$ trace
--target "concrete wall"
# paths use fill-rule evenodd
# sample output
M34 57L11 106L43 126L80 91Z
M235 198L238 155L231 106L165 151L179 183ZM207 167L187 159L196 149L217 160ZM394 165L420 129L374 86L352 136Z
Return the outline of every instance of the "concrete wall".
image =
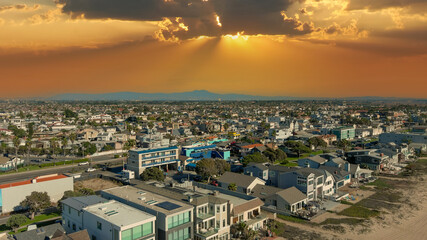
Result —
M29 196L33 191L42 192L47 192L50 197L52 202L56 202L62 198L65 191L69 190L73 191L73 177L66 177L68 178L63 178L49 181L27 184L19 186L4 188L2 190L2 212L5 213L17 210L19 210L19 206L20 202L24 200L26 196Z

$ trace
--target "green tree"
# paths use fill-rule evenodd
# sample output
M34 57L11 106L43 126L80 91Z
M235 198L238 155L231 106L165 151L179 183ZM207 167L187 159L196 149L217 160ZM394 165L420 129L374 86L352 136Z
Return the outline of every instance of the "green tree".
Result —
M351 143L347 140L344 139L340 140L337 142L337 147L343 149L343 151L346 151L349 147L350 145L351 147Z
M25 198L20 204L20 206L29 211L31 215L31 219L34 219L34 215L38 212L42 210L51 206L51 201L49 196L47 192L39 192L33 191L30 195Z
M16 229L20 227L22 225L27 222L28 218L25 215L21 214L17 214L10 216L6 224L6 226L10 228L15 232L16 232Z
M84 142L82 143L84 150L84 154L92 155L93 154L97 152L97 150L96 145L89 142Z
M268 158L259 152L258 152L251 154L244 157L242 161L243 165L246 166L251 162L260 163L268 162L269 160Z
M24 138L26 135L26 131L22 129L19 129L17 126L13 125L9 125L8 128L10 130L13 132L13 135L19 138Z
M235 183L230 183L228 186L228 190L232 191L236 191L237 189L237 187Z
M211 176L217 174L218 172L217 166L214 159L208 158L200 160L196 163L196 173L204 178L208 178L208 182L210 182L210 180Z
M148 168L144 170L142 174L140 176L143 181L154 180L160 181L164 181L165 177L163 171L156 167L151 167L153 168Z
M221 175L225 173L226 171L230 171L231 167L230 164L225 161L226 160L220 159L216 159L214 160L215 164L217 173L216 175Z
M34 134L34 123L29 123L28 126L28 135L27 133L28 138L32 138Z
M65 109L64 114L66 119L67 118L77 118L78 116L78 114L69 109Z

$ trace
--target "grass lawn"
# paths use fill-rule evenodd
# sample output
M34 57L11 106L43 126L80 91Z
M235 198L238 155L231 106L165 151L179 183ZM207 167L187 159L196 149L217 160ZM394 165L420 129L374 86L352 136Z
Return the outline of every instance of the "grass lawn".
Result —
M376 210L371 210L367 208L357 205L352 205L352 206L338 213L339 215L350 216L348 217L364 218L366 219L372 217L378 216L380 212Z
M30 225L38 222L62 216L58 213L51 213L49 214L43 214L35 216L33 220L29 219L25 222L22 226ZM0 232L9 231L13 230L9 228L4 224L2 225L0 225ZM18 230L17 232L21 232L26 230L26 227L23 228ZM13 232L12 233L13 235Z
M43 214L35 216L33 220L29 219L24 225L28 225L38 222L53 218L59 217L62 216L58 213L52 213L48 214Z
M309 221L299 218L291 216L281 215L283 214L277 214L277 217L283 220L297 223L305 223L303 224L311 223Z
M285 164L281 164L279 165L290 167L294 167L298 166L298 163L294 162L289 162Z
M386 189L391 187L391 185L387 183L384 179L378 179L373 182L366 184L367 185L375 186L378 189Z

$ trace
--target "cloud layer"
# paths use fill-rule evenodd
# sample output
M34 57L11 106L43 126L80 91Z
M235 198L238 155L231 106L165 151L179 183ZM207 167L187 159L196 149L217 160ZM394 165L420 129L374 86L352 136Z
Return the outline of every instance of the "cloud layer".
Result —
M158 38L169 39L177 38L186 39L201 36L216 36L243 32L248 35L266 34L267 35L300 35L309 33L315 30L312 24L308 22L305 23L294 17L287 17L284 12L295 1L291 0L181 0L168 1L154 0L129 0L125 1L117 0L106 1L102 0L58 0L57 3L64 5L63 12L67 13L74 17L83 16L88 19L114 19L148 21L162 21L161 28L157 34Z

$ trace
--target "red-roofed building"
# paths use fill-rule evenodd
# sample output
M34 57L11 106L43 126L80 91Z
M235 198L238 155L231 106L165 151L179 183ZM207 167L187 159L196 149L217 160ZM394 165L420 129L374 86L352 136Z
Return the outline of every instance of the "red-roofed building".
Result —
M0 187L0 214L20 210L19 204L23 200L34 191L41 192L47 192L50 197L52 202L56 202L62 198L64 194L64 192L69 190L73 191L73 178L60 174L53 174L49 175L46 175L23 181L1 184Z

